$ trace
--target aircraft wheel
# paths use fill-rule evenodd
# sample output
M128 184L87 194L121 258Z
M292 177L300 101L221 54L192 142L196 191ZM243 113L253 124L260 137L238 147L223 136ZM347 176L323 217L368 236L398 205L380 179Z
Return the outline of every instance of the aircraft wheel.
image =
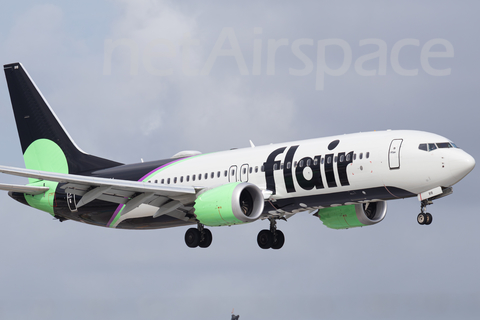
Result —
M212 242L213 238L211 231L208 229L204 229L203 232L203 241L200 241L199 243L199 247L204 248L206 248L210 246Z
M191 228L187 230L185 234L185 242L188 247L193 248L197 247L200 243L201 235L199 230L195 228Z
M279 230L276 230L274 238L274 241L271 247L273 249L279 249L283 247L285 240L285 238L283 232Z
M270 230L265 229L260 231L257 237L257 242L261 249L268 249L272 247L274 240L273 234L270 231Z
M421 225L424 225L426 220L426 215L423 213L419 213L421 214L418 214L417 218L417 222Z
M429 225L431 224L433 220L433 216L429 213L426 213L425 225Z

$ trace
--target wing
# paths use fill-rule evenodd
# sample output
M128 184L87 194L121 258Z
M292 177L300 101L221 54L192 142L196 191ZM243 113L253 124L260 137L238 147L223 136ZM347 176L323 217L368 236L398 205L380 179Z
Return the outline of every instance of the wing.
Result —
M78 208L96 199L125 205L121 214L125 215L142 204L148 204L159 208L153 216L157 217L164 214L176 215L173 211L187 203L191 203L195 200L198 189L190 186L174 186L134 181L113 179L79 175L48 172L28 169L0 166L0 172L11 175L56 182L64 184L61 187L68 193L74 194L83 197L77 204ZM29 194L39 194L48 190L48 187L4 185L0 185L0 190L5 190L21 192Z
M49 190L49 188L47 187L27 186L22 185L4 184L0 184L0 190L17 192L24 193L32 195L35 195L43 193Z

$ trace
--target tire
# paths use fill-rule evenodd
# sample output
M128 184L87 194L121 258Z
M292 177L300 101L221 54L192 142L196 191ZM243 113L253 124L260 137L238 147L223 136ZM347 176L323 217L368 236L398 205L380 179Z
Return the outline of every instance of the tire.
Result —
M268 230L265 229L260 231L257 237L257 242L260 248L264 249L268 249L272 247L274 239L273 234Z
M285 238L283 232L279 230L277 230L274 237L275 238L273 243L271 247L273 249L279 249L283 247L285 240Z
M417 222L421 225L424 225L426 220L426 217L424 213L419 213L421 214L418 214L417 218Z
M425 225L429 225L431 224L433 220L433 216L429 213L426 213L426 216Z
M200 241L199 243L199 247L204 248L206 248L210 246L212 242L213 238L211 231L208 229L204 229L203 231L204 233L203 237L204 235L203 241Z
M191 228L187 230L185 234L185 242L188 247L193 248L197 247L199 245L200 241L200 236L201 238L200 232L198 229L194 228Z

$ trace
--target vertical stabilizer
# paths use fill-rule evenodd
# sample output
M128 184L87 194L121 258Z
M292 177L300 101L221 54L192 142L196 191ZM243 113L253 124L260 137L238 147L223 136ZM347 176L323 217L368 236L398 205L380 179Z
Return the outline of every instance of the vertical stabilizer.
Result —
M122 165L120 163L87 154L80 150L73 141L33 81L20 63L14 63L3 66L5 73L19 136L24 157L26 168L44 171L75 174L86 173L100 169Z

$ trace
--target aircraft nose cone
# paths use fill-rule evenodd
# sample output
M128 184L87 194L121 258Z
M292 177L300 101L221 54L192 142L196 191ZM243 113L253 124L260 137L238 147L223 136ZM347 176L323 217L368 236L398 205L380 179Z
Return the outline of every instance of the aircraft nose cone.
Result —
M460 179L464 177L469 173L472 171L475 166L475 160L472 156L465 152L463 152L457 156L453 162L453 170L458 177Z

